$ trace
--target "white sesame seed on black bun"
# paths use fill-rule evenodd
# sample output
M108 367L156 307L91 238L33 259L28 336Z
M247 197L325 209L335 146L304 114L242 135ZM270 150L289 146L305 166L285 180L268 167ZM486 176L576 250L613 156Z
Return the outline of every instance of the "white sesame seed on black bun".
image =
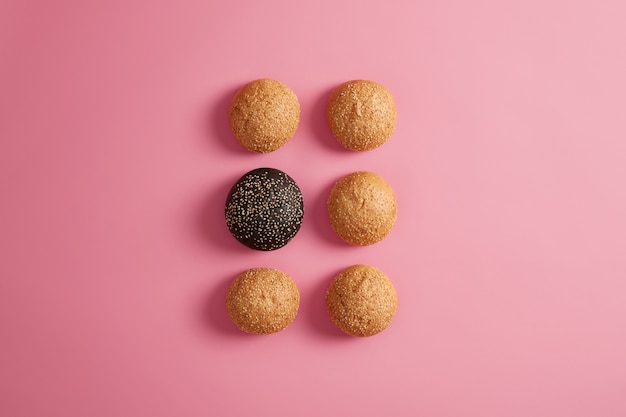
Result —
M226 223L231 233L238 241L252 249L264 251L269 251L281 248L291 240L299 230L302 224L304 213L303 197L299 188L293 179L285 173L277 169L271 168L257 168L243 175L230 190L226 203L225 212Z

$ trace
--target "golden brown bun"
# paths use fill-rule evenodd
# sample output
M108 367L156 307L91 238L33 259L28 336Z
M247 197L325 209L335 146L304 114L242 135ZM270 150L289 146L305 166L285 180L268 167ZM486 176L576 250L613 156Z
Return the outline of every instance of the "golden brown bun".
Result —
M285 273L275 269L265 268L255 268L243 272L236 277L229 287L226 298L226 308L231 319L238 328L245 332L255 334L268 334L280 331L287 327L295 318L299 307L300 295L297 287L293 279Z
M364 246L373 244L382 240L389 234L397 218L397 205L394 193L388 183L379 175L369 172L362 171L350 174L338 181L331 190L327 203L328 211L332 227L339 236L347 242L354 245Z
M384 330L391 322L396 312L398 303L396 291L392 283L382 271L372 266L364 265L354 265L344 270L333 279L327 291L326 302L328 312L334 324L341 330L349 335L365 337L374 335Z
M244 86L236 93L231 102L229 112L229 121L231 129L238 140L248 150L259 153L267 153L277 150L290 140L296 132L300 118L300 107L297 97L291 89L282 83L271 79L260 79L249 83Z
M385 143L390 137L395 129L397 116L397 112L394 100L390 92L383 86L372 81L362 80L355 80L341 84L331 94L327 106L327 117L329 126L333 134L341 145L352 151L362 151L374 149Z

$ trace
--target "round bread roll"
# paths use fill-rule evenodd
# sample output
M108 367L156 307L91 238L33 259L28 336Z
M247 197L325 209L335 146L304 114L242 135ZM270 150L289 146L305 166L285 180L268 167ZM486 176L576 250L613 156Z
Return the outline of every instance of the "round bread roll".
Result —
M234 324L242 331L253 334L271 334L285 329L295 318L299 309L300 295L298 289L293 279L285 273L275 269L267 268L254 268L243 272L234 279L227 292L226 301L227 312Z
M300 118L300 107L297 97L292 90L281 82L269 79L259 79L244 85L234 96L230 104L229 119L231 129L238 141L248 150L259 153L267 153L277 150L289 141L296 132Z
M302 224L304 213L304 204L302 195L298 186L292 178L282 171L271 168L258 168L247 173L238 180L231 189L227 198L225 210L226 223L231 233L238 241L252 249L264 251L276 250L284 246L296 235Z
M362 246L371 245L384 239L390 232L397 218L397 204L393 190L385 180L375 173L360 171L348 175L338 181L332 188L327 202L327 206L331 224L337 235L350 244Z
M384 330L391 322L396 312L398 303L397 294L393 285L386 275L380 269L367 265L354 265L344 270L335 277L328 288L326 296L326 304L328 312L334 324L341 330L350 335L364 337L374 335Z
M353 151L365 151L379 147L389 139L395 129L397 116L397 112L394 100L390 92L383 86L372 81L362 80L355 80L341 84L331 93L327 106L327 116L329 127L339 143L347 149Z

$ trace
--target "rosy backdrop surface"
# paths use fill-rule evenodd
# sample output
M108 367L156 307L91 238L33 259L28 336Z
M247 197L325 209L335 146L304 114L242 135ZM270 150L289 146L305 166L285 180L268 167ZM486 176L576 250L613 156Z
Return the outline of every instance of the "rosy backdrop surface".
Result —
M108 2L5 0L0 5L0 254L0 416L319 416L323 415L476 417L622 417L626 415L626 80L626 8L622 1L388 1L246 2L113 0ZM262 165L283 169L299 183L306 201L305 223L293 242L278 251L263 253L246 249L230 236L223 221L223 206L229 187L244 172ZM382 174L395 189L399 203L399 219L387 240L367 248L347 247L332 233L325 212L325 198L333 182L349 172L366 169ZM242 150L228 129L226 107L236 88L261 76L289 84L301 100L302 116L297 135L282 149L266 156ZM385 332L369 339L348 338L333 327L324 309L324 290L335 273L353 263L369 263L385 270L396 286L400 302L396 318ZM330 90L344 80L368 78L386 85L396 98L400 118L393 138L381 148L367 153L349 153L338 146L325 125L324 106ZM294 277L303 295L298 318L283 332L265 337L242 334L229 322L223 304L227 284L241 270L259 266L278 267Z

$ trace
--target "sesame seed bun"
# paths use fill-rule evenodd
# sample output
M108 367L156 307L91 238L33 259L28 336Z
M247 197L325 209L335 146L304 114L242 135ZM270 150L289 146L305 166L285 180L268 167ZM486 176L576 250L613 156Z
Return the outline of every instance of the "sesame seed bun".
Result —
M229 108L229 121L232 132L240 143L248 150L259 153L267 153L277 150L288 142L296 132L300 118L300 107L297 97L293 91L281 82L269 79L259 79L246 84L234 95Z
M299 187L291 177L282 171L271 168L258 168L246 173L234 184L229 193L226 201L225 214L226 223L232 235L241 243L252 249L264 251L276 250L284 246L296 235L302 224L304 213L304 201Z
M394 286L388 278L380 269L366 265L354 265L345 269L334 278L327 291L326 298L327 309L333 323L346 334L363 337L375 335L384 330L391 322L396 312L398 303L397 296Z
M295 318L299 309L300 295L298 289L293 279L284 272L269 268L254 268L243 272L234 279L228 290L226 298L226 306L228 314L235 325L242 331L253 334L271 334L285 329Z
M374 173L362 171L350 174L338 181L331 190L327 203L327 207L331 225L337 235L350 244L364 246L376 243L384 239L390 232L397 218L397 204L393 190L383 178Z
M393 96L385 87L372 81L364 80L353 80L340 85L331 93L327 106L327 120L332 133L341 145L352 151L364 151L376 148L385 143L391 136L395 129L397 116L397 112Z

